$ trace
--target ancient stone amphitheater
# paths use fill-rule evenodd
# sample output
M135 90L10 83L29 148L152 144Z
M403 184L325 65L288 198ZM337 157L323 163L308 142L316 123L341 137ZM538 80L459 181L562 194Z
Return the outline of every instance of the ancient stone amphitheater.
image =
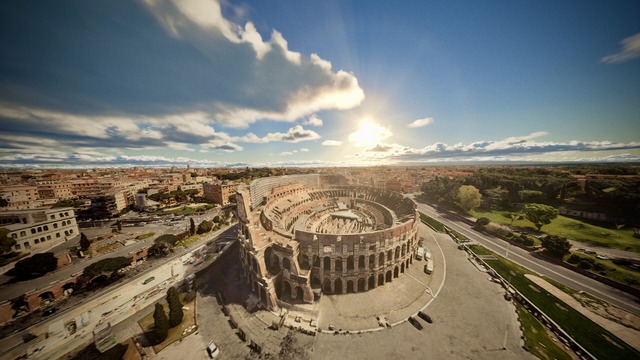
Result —
M412 263L412 256L418 248L417 229L419 220L414 202L399 194L373 188L354 186L321 186L319 176L315 174L265 178L256 180L247 188L240 188L237 194L238 214L240 222L241 259L244 277L264 307L271 309L305 303L313 303L322 293L329 294L363 292L385 284L402 275Z

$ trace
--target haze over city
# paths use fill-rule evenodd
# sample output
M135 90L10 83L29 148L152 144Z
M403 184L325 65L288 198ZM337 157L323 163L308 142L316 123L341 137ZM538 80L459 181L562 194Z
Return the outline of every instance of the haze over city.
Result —
M552 162L640 161L640 60L639 4L632 1L602 2L405 2L401 4L385 1L147 1L73 2L4 2L0 5L2 54L0 61L0 167L74 167L190 165L194 167L255 166L330 166L509 161Z

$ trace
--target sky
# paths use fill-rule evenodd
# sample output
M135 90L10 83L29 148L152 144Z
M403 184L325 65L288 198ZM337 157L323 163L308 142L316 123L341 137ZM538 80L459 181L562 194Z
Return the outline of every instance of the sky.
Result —
M1 1L0 7L0 168L69 168L127 166L164 167L175 166L208 167L407 165L509 162L640 162L640 4L636 1L449 1L261 0L25 1Z

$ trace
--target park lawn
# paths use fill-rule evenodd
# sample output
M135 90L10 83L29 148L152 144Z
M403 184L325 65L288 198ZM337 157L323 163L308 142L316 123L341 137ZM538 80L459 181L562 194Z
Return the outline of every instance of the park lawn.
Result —
M523 275L532 273L520 266L494 253L496 260L486 260L486 263L533 303L588 351L598 359L635 359L640 358L640 353L610 333L545 290L537 286ZM475 251L480 245L475 245L470 248Z
M618 265L608 260L597 259L596 256L578 252L571 251L570 254L565 255L564 261L568 263L568 258L574 254L581 258L590 258L602 267L599 271L593 268L588 270L593 273L607 278L622 284L626 284L640 289L640 272L628 268L624 266ZM570 264L576 266L576 264Z
M547 234L561 236L573 240L589 243L598 246L614 248L636 252L640 252L640 239L634 238L632 229L610 229L594 225L575 219L560 215L549 224L542 226L541 231ZM472 211L471 215L477 218L482 217L487 217L493 222L508 225L512 222L509 216L510 212L506 211L494 211L490 212ZM526 220L515 220L512 226L535 229L534 224Z
M153 345L153 349L157 353L174 342L180 340L194 332L196 328L189 332L185 333L185 330L196 324L195 313L195 299L183 306L190 308L188 310L183 310L184 316L181 324L173 328L170 328L166 339L160 344ZM154 326L153 311L152 311L138 322L144 333L151 332ZM165 299L161 301L168 318L169 309ZM180 296L181 302L185 295L181 292Z
M525 345L531 353L540 359L547 359L570 360L573 358L566 352L554 341L546 328L531 314L519 303L515 302L518 315L523 330Z

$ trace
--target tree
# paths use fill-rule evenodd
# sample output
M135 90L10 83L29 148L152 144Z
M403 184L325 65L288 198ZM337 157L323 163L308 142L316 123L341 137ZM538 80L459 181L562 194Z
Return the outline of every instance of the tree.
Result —
M153 241L156 243L163 243L163 242L171 246L175 246L175 245L179 240L179 239L176 235L170 234L165 234L160 236Z
M458 191L457 198L462 208L466 213L476 208L481 204L481 200L482 196L477 188L471 185L461 185Z
M157 303L155 305L155 310L153 315L154 321L154 327L153 332L156 338L157 343L160 343L166 339L168 335L169 327L169 321L165 313L164 308L161 304Z
M522 220L523 218L522 214L518 213L511 213L510 212L509 217L511 220L511 221L509 225L511 226L515 220Z
M0 198L0 207L7 207L8 205L8 201L5 199L4 198Z
M196 231L195 223L193 219L194 218L190 218L190 229L189 233L191 236L195 235Z
M541 244L545 251L550 255L559 258L561 258L570 251L571 245L567 239L565 238L554 235L548 235L541 240Z
M98 275L105 273L107 273L110 275L119 270L130 265L131 265L132 259L128 257L115 257L113 258L109 258L103 259L88 266L83 270L83 275L88 278L93 278Z
M481 228L488 225L490 223L490 219L486 217L481 217L477 219L475 224L477 228L478 227Z
M211 221L203 220L199 225L197 229L197 234L203 234L210 231L213 227L213 222Z
M179 294L177 290L173 286L168 289L166 298L169 306L169 324L171 328L172 328L178 325L182 322L184 314L183 315L182 304L179 298Z
M554 219L558 216L558 210L551 206L543 204L531 203L533 204L526 204L523 209L524 214L525 218L533 223L539 232L543 225L548 224Z
M82 251L87 251L89 248L91 244L91 242L88 238L84 233L81 233L80 246Z
M36 254L28 258L20 260L15 264L12 270L12 274L21 279L30 279L40 277L49 272L54 271L57 267L58 260L51 251L43 253Z
M16 240L9 236L10 230L9 230L5 228L0 228L0 254L3 254L9 252L16 243Z
M170 254L171 250L168 244L164 242L155 242L148 250L147 255L150 257L164 257Z

